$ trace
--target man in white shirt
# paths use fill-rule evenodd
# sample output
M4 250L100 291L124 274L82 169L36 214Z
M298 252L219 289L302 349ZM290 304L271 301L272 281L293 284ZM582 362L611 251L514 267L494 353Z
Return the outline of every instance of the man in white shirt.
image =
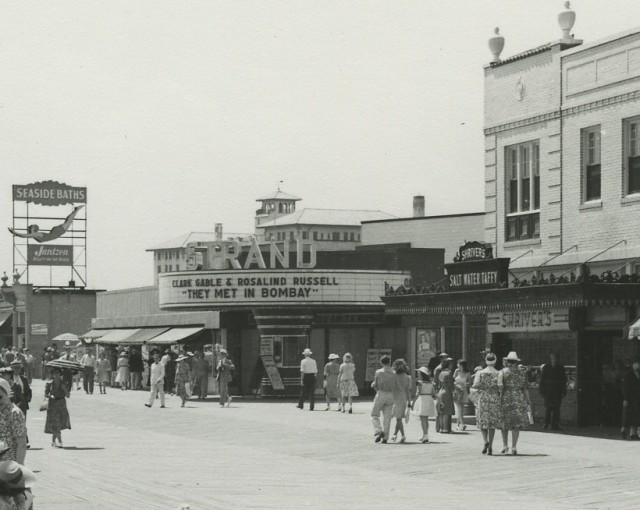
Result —
M94 386L95 371L96 359L92 354L91 349L87 349L85 354L82 358L80 362L84 369L83 383L84 389L87 394L93 394Z
M159 393L161 402L161 408L165 407L164 383L165 371L165 365L160 360L160 355L156 352L154 355L154 361L150 368L150 385L151 387L149 401L145 406L151 408L158 393Z
M311 358L312 352L309 348L305 348L303 352L304 358L301 362L300 370L301 374L301 392L299 402L297 406L300 410L304 408L304 401L305 395L309 395L309 401L310 411L314 410L315 397L316 377L318 371L316 361Z

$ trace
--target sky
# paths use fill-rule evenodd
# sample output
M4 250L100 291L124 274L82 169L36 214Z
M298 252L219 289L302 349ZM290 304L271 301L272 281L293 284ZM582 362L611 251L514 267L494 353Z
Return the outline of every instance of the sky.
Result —
M427 1L348 1L254 0L202 1L130 0L41 2L0 0L0 215L8 228L12 223L12 185L51 180L87 188L87 286L109 290L153 284L153 259L145 250L189 231L213 231L215 223L223 223L225 232L252 232L257 198L278 188L303 198L298 207L376 209L401 217L412 216L412 196L425 195L427 215L478 212L484 209L483 67L492 59L486 43L498 26L506 40L503 58L560 38L557 16L564 2L519 0ZM571 3L578 16L572 32L587 43L633 28L640 15L638 0L582 0ZM12 273L12 235L5 230L0 236L0 272ZM50 208L52 215L66 216L71 207Z

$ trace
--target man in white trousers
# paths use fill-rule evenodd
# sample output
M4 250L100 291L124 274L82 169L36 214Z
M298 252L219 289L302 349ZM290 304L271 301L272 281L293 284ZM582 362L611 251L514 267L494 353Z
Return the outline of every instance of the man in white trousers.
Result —
M150 368L150 384L151 388L150 391L149 402L144 404L145 406L151 408L155 400L157 394L159 394L161 403L161 408L165 407L164 383L165 371L165 365L160 360L160 355L156 352L154 355L154 361Z

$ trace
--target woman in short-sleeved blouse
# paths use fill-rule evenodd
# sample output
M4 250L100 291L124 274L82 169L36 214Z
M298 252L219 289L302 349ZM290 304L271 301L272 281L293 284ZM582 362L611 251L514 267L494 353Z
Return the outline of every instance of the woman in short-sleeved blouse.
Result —
M186 390L186 384L191 382L191 373L189 365L187 363L187 356L182 355L175 361L177 362L176 367L175 381L176 385L176 395L181 398L181 407L185 407L185 404L189 396Z
M339 356L335 354L329 354L329 361L324 368L324 382L323 384L325 391L326 402L327 406L325 410L330 410L330 402L333 397L337 400L338 408L339 412L341 407L340 401L341 403L340 392L338 386L338 377L340 368L338 364Z
M0 441L3 441L9 448L0 454L0 461L5 461L12 460L23 464L26 452L26 424L23 412L14 404L10 402L10 388L6 380L2 379L2 384L0 384Z
M343 357L343 362L340 366L338 378L338 385L342 398L342 412L345 413L345 403L348 399L349 407L349 413L352 414L352 398L359 396L359 394L354 375L356 368L350 353L346 353Z
M52 434L52 446L62 448L63 446L61 435L62 430L71 428L69 415L66 404L66 400L69 396L68 388L62 382L60 369L53 369L53 380L47 383L45 387L45 396L48 400L47 412L45 426L45 433Z
M481 429L484 441L484 447L481 453L492 455L492 446L496 428L502 428L502 408L500 396L498 388L498 372L494 366L497 359L494 353L488 353L485 359L486 367L475 374L473 388L477 395L476 404L476 426Z
M112 370L110 362L106 357L105 353L104 351L100 353L99 358L96 363L96 379L100 389L100 394L106 394L106 386L110 383L111 375L111 370Z
M518 368L519 360L516 353L512 350L506 359L506 366L498 374L498 388L500 392L502 401L502 411L503 425L501 429L503 441L503 448L501 453L508 453L508 432L512 431L512 454L517 456L517 444L520 430L529 427L529 417L528 412L530 404L528 389L528 384L525 371Z
M115 382L120 384L121 390L125 390L129 388L129 377L130 373L129 366L129 360L125 351L122 351L118 360L117 365L117 374Z

